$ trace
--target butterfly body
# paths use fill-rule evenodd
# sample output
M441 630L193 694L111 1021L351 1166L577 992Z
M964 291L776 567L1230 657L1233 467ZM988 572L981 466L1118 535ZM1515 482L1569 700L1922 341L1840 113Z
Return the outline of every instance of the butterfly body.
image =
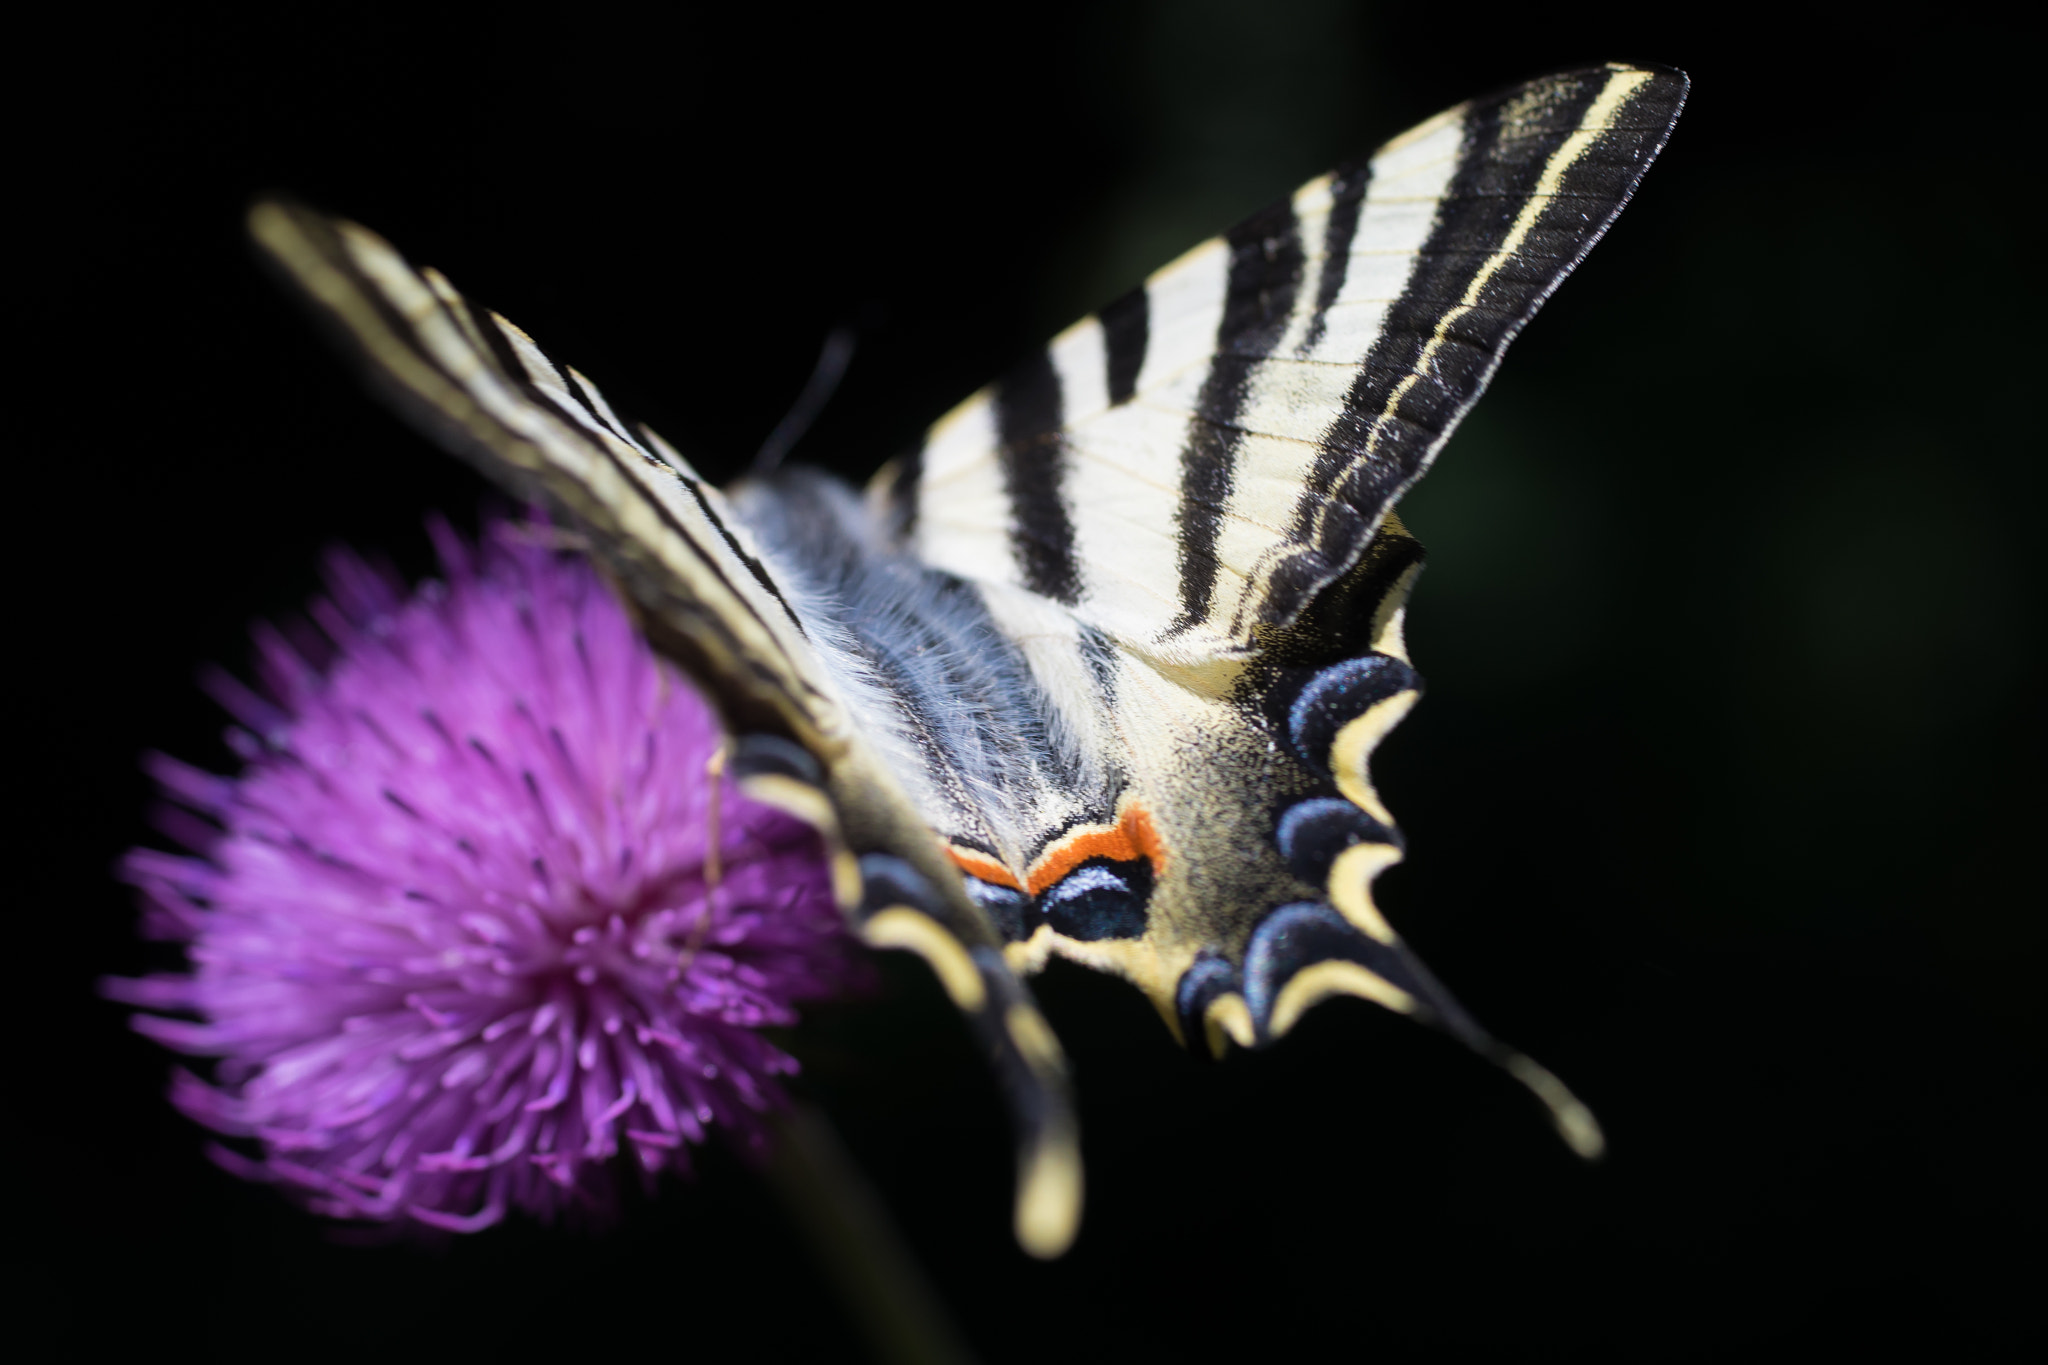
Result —
M1372 901L1372 880L1405 850L1367 771L1372 749L1421 694L1401 629L1421 550L1392 511L1482 390L1509 341L1619 211L1679 114L1687 83L1677 72L1614 65L1553 76L1447 112L1182 257L958 407L860 493L829 475L793 467L717 491L653 433L623 423L586 379L363 229L279 204L257 206L254 234L395 399L489 473L581 526L657 646L700 680L733 732L732 766L746 791L809 820L827 844L841 903L873 944L919 951L983 1038L1019 1125L1019 1240L1042 1256L1065 1248L1078 1224L1081 1174L1062 1057L1022 981L1056 955L1132 980L1190 1046L1264 1045L1329 994L1355 994L1444 1028L1508 1069L1545 1101L1566 1140L1589 1157L1602 1146L1593 1118L1546 1070L1492 1041L1416 961Z
M1367 744L1337 777L1326 756L1336 737L1293 735L1292 705L1333 667L1366 656L1400 684L1388 699L1404 710L1417 689L1400 637L1400 604L1421 553L1396 523L1382 531L1370 569L1306 628L1272 630L1256 655L1191 667L1127 652L1057 603L1022 588L964 580L904 552L851 489L822 472L797 468L734 491L732 509L794 598L848 710L962 877L967 896L986 917L1013 972L1032 975L1054 954L1130 979L1151 997L1175 1032L1206 1038L1217 1003L1213 971L1199 1013L1184 1018L1181 982L1200 956L1243 962L1256 917L1242 911L1324 898L1335 853L1367 838L1377 851L1347 866L1374 874L1400 857L1398 835L1363 774ZM1219 1009L1228 1031L1247 1047L1269 1031L1268 1011L1240 1014L1243 996ZM1361 888L1342 895L1361 931L1395 942Z

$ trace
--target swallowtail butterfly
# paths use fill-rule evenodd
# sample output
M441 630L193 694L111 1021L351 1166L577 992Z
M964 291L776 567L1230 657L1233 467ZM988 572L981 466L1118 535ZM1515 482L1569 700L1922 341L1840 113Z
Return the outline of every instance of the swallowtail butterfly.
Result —
M1547 1070L1493 1041L1430 976L1375 907L1371 883L1404 849L1366 767L1376 743L1413 705L1421 685L1403 644L1403 604L1423 554L1392 511L1481 393L1509 342L1618 214L1679 116L1688 80L1675 70L1613 65L1543 78L1449 110L1189 252L965 401L860 491L796 466L719 491L654 433L622 422L587 379L361 227L273 201L253 209L253 235L401 407L488 474L575 524L634 604L652 643L694 675L724 716L742 789L815 825L830 851L836 895L869 943L921 953L995 1059L1020 1137L1016 1235L1031 1253L1057 1255L1077 1231L1083 1179L1061 1048L1022 983L1056 955L1129 979L1187 1045L1270 1043L1328 995L1354 994L1443 1028L1502 1065L1545 1101L1567 1143L1589 1157L1603 1145L1594 1119Z

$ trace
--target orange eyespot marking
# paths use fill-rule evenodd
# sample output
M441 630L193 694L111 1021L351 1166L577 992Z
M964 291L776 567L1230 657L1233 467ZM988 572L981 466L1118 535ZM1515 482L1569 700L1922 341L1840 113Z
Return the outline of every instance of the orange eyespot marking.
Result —
M976 850L948 844L945 849L947 856L966 874L992 884L1014 890L1023 889L1015 875L1001 863L991 856Z
M1045 848L1029 872L1026 889L1035 897L1054 886L1084 862L1097 857L1119 862L1146 859L1152 862L1156 873L1163 869L1167 853L1147 810L1134 800L1126 798L1115 825L1075 829Z
M1155 874L1163 873L1167 859L1167 849L1151 819L1149 811L1132 799L1126 802L1120 814L1120 826L1125 832L1132 846L1138 853L1153 863Z

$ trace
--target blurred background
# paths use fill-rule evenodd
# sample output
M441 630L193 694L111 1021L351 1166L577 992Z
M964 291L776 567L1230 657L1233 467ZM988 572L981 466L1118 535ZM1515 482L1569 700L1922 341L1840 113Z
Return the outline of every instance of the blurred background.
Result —
M2022 1303L2043 1212L2043 465L2038 431L2040 162L2010 36L1946 11L1909 29L1701 9L1626 18L1314 0L960 10L955 21L680 7L655 20L584 5L542 22L303 7L259 20L164 6L24 38L10 161L27 251L10 290L33 358L16 420L18 756L17 925L27 932L15 1128L33 1306L77 1343L183 1343L213 1355L645 1348L695 1359L860 1359L862 1348L766 1185L721 1153L605 1231L515 1224L458 1242L349 1237L207 1164L202 1134L162 1100L170 1060L93 994L95 977L157 966L111 864L150 833L141 751L232 769L195 670L247 660L247 624L298 610L336 539L427 573L426 513L474 525L482 483L383 413L252 263L240 218L252 194L278 188L365 221L531 332L720 479L737 470L796 396L830 327L862 329L845 387L797 455L861 477L1010 360L1202 237L1457 100L1548 70L1618 58L1688 69L1693 101L1632 207L1540 316L1403 515L1432 553L1409 619L1428 695L1375 765L1412 852L1380 885L1389 915L1479 1018L1564 1076L1607 1123L1610 1160L1577 1164L1516 1086L1451 1043L1354 1001L1325 1004L1278 1048L1211 1066L1178 1052L1146 1002L1121 983L1056 968L1038 990L1074 1061L1089 1164L1088 1223L1072 1255L1041 1266L1009 1241L1010 1148L995 1092L939 991L913 962L890 961L879 997L816 1013L797 1038L808 1078L983 1360L1602 1355L1685 1360L1779 1339L2016 1348L2040 1319Z

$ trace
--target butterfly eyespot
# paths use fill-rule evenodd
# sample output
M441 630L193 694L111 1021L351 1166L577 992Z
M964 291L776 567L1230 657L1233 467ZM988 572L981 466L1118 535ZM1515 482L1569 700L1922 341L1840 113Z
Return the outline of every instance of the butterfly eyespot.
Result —
M1141 858L1127 861L1085 863L1039 896L1038 912L1057 934L1080 941L1139 938L1145 933L1146 907L1154 881L1151 861Z
M1208 1034L1208 1017L1212 1004L1223 996L1241 990L1237 969L1221 954L1212 949L1202 949L1193 962L1181 975L1176 992L1175 1010L1184 1039L1191 1048ZM1211 1050L1216 1050L1212 1039Z
M1406 692L1419 691L1422 682L1412 667L1401 659L1375 651L1330 667L1312 676L1297 695L1288 712L1288 734L1291 743L1302 760L1318 768L1326 764L1332 744L1343 727L1378 704Z
M973 876L964 876L963 882L970 898L987 913L1006 942L1018 942L1028 937L1031 931L1031 901L1024 893L1013 888L997 885Z
M1349 801L1336 798L1317 798L1291 805L1281 816L1275 836L1279 850L1297 876L1314 886L1323 886L1333 863L1346 849L1360 843L1390 845L1398 849L1404 847L1400 835Z
M971 1013L985 1005L990 978L964 944L946 927L949 917L946 906L925 877L903 859L883 854L868 854L859 860L864 889L860 915L864 937L872 947L909 950L924 958L956 1006Z
M1275 908L1257 927L1247 948L1243 970L1244 994L1261 1043L1283 1035L1308 1007L1327 994L1357 994L1405 1014L1435 1007L1441 993L1419 976L1413 964L1399 948L1369 939L1327 903L1298 902Z

